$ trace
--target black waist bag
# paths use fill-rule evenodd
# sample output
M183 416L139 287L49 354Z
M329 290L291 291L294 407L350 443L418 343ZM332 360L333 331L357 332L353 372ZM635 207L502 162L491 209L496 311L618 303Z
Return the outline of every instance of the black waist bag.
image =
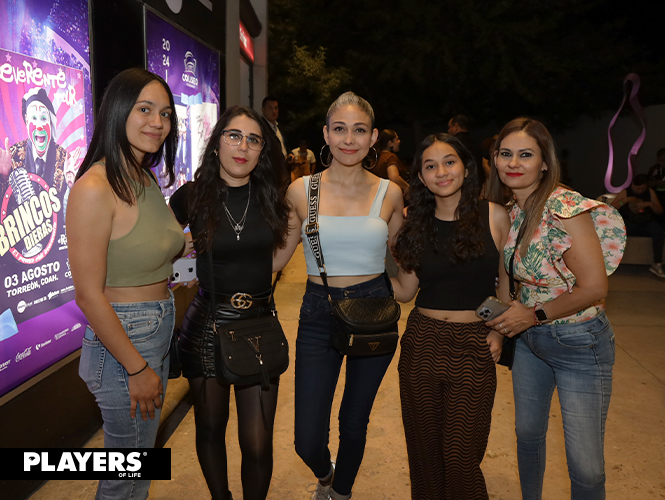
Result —
M395 352L399 338L397 324L401 314L400 305L391 297L372 297L364 298L332 300L332 313L335 318L336 327L332 339L332 346L341 353L350 356L366 356L386 354Z

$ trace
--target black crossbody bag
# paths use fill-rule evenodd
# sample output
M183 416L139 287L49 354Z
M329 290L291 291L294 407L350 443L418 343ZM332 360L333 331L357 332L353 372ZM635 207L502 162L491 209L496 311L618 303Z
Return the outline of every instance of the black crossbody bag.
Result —
M212 252L207 252L211 273L210 314L212 318L213 341L216 377L220 382L239 385L254 385L260 383L263 390L268 390L270 379L278 376L285 372L289 364L288 343L273 306L272 315L234 321L217 326L214 281L212 273ZM252 301L247 294L242 294L239 306L233 305L240 310L248 308ZM276 279L272 285L270 298L272 298L276 284Z
M373 297L333 300L330 295L319 235L318 214L319 191L321 172L310 177L308 201L308 221L305 230L310 247L315 258L335 321L335 326L331 335L331 345L343 355L352 356L367 356L394 353L399 339L397 324L401 314L401 310L392 293L390 297ZM383 274L388 287L392 291L392 286L385 270Z

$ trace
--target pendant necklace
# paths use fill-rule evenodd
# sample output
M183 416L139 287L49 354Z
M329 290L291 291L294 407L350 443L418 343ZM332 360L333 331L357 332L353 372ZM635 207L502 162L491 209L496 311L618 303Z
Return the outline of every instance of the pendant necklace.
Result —
M251 196L251 180L248 183L248 198L246 207L243 215L240 221L236 222L227 207L223 201L223 206L230 224L236 235L238 241L239 241L241 232L243 231L246 219Z

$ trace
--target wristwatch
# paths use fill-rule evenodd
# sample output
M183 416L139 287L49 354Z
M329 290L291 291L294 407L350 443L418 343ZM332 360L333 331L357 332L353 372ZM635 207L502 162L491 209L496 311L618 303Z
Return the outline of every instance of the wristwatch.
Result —
M536 325L538 326L548 321L548 317L547 314L544 309L543 310L541 305L540 307L542 308L535 308L539 306L534 307L534 313L536 321Z

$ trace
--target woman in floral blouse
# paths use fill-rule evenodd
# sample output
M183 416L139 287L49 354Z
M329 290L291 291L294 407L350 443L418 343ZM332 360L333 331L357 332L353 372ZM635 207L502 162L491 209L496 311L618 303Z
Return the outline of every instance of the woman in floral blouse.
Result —
M520 289L507 312L487 324L505 336L521 335L517 341L513 370L518 462L523 499L541 499L545 466L545 446L549 412L553 390L557 387L561 407L572 500L605 499L604 433L612 386L612 373L615 353L614 334L604 311L604 299L608 290L607 276L618 267L625 246L626 234L622 219L613 208L582 196L559 184L560 170L551 136L542 123L528 118L518 118L505 125L496 142L490 185L490 200L503 203L506 197L512 199L511 228L504 252L504 263Z

